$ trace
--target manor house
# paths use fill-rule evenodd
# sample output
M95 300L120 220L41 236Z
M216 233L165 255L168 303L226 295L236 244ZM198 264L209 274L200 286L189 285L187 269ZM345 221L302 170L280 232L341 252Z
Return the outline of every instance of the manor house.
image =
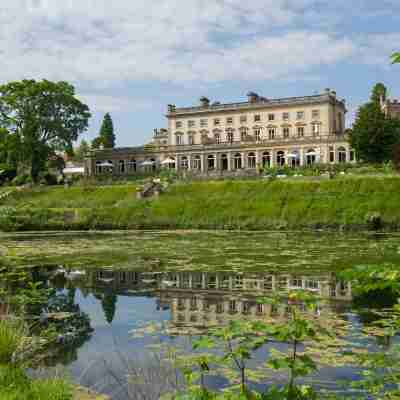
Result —
M309 96L271 99L260 96L253 92L248 93L247 101L235 103L210 102L209 98L201 97L199 105L191 107L180 107L170 104L166 115L168 123L167 129L155 129L152 141L148 144L141 147L102 149L93 151L87 159L85 170L88 175L110 174L123 175L155 171L160 168L168 168L183 172L195 174L252 174L265 167L311 165L315 163L342 163L355 161L355 155L349 144L345 129L346 104L344 99L338 99L335 91L326 88L323 93Z

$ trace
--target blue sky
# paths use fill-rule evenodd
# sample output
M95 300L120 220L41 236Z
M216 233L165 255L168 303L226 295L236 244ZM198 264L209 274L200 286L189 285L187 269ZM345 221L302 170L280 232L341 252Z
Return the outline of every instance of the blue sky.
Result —
M90 106L93 116L85 139L92 139L97 135L101 118L107 110L113 116L118 146L138 145L150 140L153 128L166 126L165 113L168 102L183 106L194 105L203 94L213 101L243 101L249 89L269 98L314 94L328 87L336 90L339 97L347 100L349 110L348 121L349 125L358 106L367 100L372 86L379 80L386 84L392 97L400 96L400 65L390 66L389 55L400 48L400 0L249 0L112 0L2 0L0 7L0 53L2 81L32 78L70 81L75 85L78 96Z

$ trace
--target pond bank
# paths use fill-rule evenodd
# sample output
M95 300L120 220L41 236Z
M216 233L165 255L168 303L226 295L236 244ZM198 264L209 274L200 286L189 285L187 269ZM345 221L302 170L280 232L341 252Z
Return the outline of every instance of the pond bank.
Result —
M399 231L400 224L400 177L344 177L325 181L272 180L218 181L176 183L157 199L147 200L136 199L136 188L130 185L95 187L51 188L33 189L12 195L0 203L0 231L14 231L148 229L211 229L234 230L312 230L319 229L342 230L374 230Z

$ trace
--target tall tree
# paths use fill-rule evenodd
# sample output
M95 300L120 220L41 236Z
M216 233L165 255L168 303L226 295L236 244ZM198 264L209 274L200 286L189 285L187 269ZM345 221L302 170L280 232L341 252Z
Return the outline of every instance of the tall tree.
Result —
M356 151L360 159L369 162L382 162L392 160L394 155L394 150L400 142L400 120L387 117L382 110L378 98L382 95L386 95L386 89L383 84L379 84L374 87L371 97L371 101L365 104L359 108L355 122L351 133L350 140L352 146Z
M372 91L371 98L371 102L372 102L377 105L380 105L381 103L381 99L383 99L383 101L386 101L387 94L387 90L386 86L382 83L377 83L374 87Z
M105 148L114 148L115 146L115 137L113 123L110 113L106 113L103 120L100 130L99 138L100 137L101 138L101 142Z
M90 114L88 106L80 102L75 96L74 87L66 82L58 82L27 80L13 82L0 86L0 128L5 128L14 136L18 138L20 146L20 158L28 165L32 179L38 182L39 175L46 167L46 160L58 150L63 151L70 147L73 141L77 140L79 135L87 129Z

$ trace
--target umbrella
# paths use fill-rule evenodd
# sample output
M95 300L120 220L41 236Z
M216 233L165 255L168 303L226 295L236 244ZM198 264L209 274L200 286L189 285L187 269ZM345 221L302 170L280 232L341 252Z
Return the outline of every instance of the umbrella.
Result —
M143 166L152 166L156 163L153 161L147 160L143 162L140 164Z
M109 162L104 162L99 164L98 165L98 166L103 167L114 167L113 163Z
M285 156L288 158L297 158L300 156L296 153L290 153Z
M175 163L175 160L171 158L166 158L168 159L163 160L161 164L164 164L162 165L168 164Z

